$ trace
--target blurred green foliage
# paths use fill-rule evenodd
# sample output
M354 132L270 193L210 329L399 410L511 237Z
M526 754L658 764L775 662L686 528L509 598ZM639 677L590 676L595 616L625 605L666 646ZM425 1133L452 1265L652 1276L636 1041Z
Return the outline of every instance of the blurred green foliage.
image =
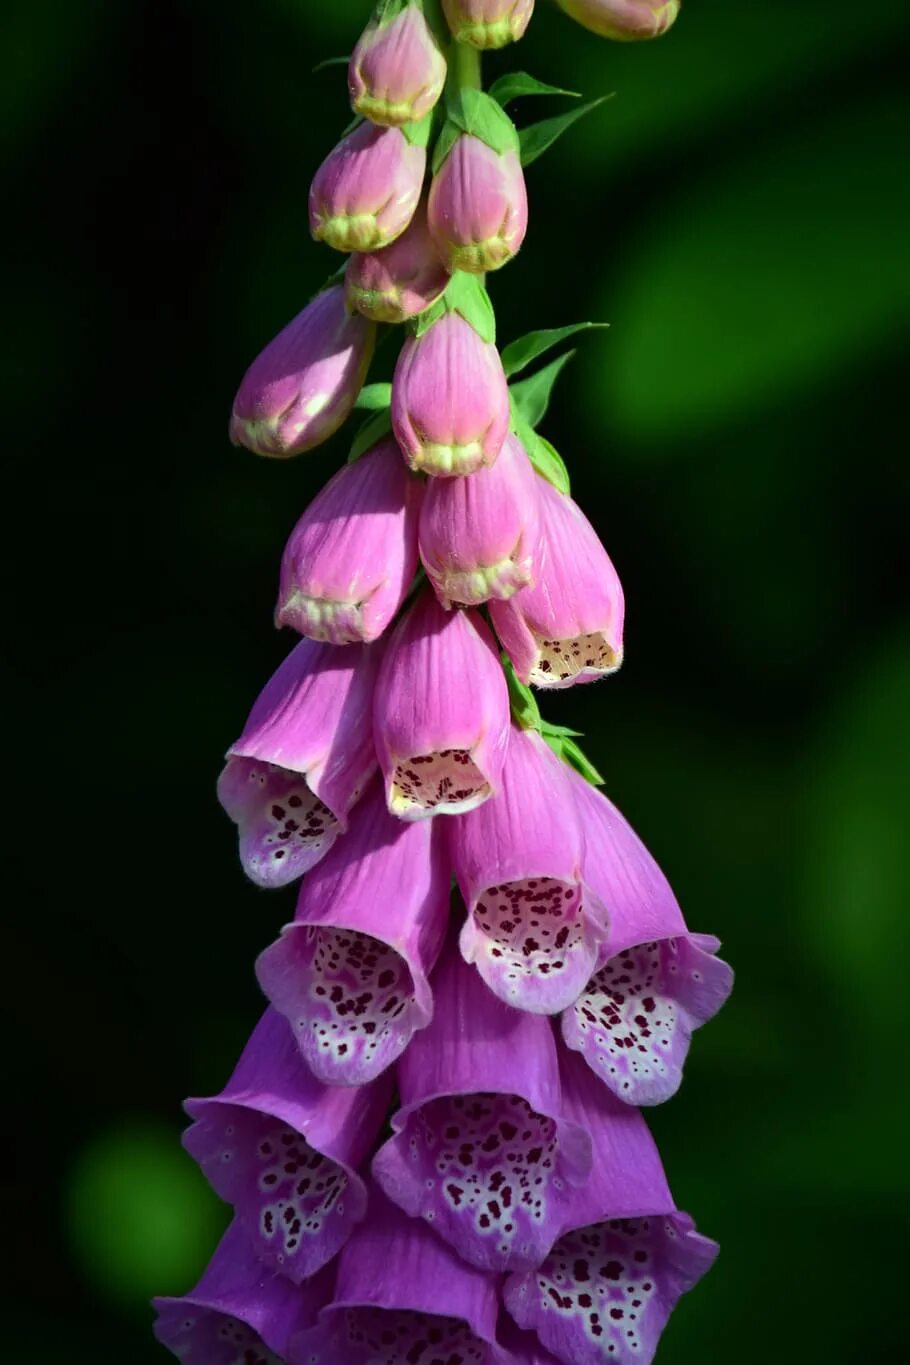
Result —
M838 0L690 0L672 34L654 46L601 44L542 1L522 48L488 59L490 79L516 62L544 81L615 96L530 169L531 233L519 261L490 279L502 340L592 315L609 320L562 375L544 425L623 574L629 602L628 662L616 680L545 701L548 718L586 730L585 748L672 878L693 928L720 934L739 977L732 1003L696 1041L682 1093L652 1119L678 1199L724 1247L715 1272L677 1311L661 1362L892 1362L904 1355L902 1255L907 1233L903 922L910 893L906 829L910 647L898 562L907 534L903 347L907 343L906 6ZM259 1010L252 958L292 913L293 893L264 896L245 884L212 788L222 754L262 681L288 646L269 627L279 548L303 505L345 454L347 432L307 460L273 465L228 448L225 431L232 390L249 359L337 263L307 239L308 179L348 117L341 71L310 68L351 46L367 1L136 0L132 3L19 2L5 16L4 146L18 238L10 253L3 363L16 518L25 533L10 578L22 585L21 640L7 665L36 711L15 785L24 785L25 838L13 838L15 968L8 981L9 1090L22 1110L3 1192L19 1250L7 1279L6 1350L13 1361L164 1361L149 1335L148 1293L177 1291L194 1279L223 1216L178 1145L180 1097L220 1085ZM389 378L395 347L385 345L371 378ZM559 112L544 99L520 122ZM869 1286L849 1273L868 1257Z

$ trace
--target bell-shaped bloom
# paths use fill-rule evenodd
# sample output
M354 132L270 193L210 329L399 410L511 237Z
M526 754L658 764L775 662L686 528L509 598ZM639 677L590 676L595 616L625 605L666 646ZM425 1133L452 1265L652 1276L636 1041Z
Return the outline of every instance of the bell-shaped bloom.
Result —
M378 9L355 46L348 68L348 86L354 111L377 124L397 126L420 120L434 108L444 88L447 68L445 59L418 3L409 3L388 19Z
M352 254L346 269L345 286L348 305L373 321L393 324L404 322L429 308L444 292L451 277L440 259L427 225L425 205L420 205L404 233L390 245L374 252Z
M429 978L446 932L450 889L450 867L439 822L404 823L389 815L378 776L357 808L350 829L302 884L295 921L284 929L280 938L258 957L257 976L269 1001L290 1021L304 1057L317 1078L330 1085L360 1085L374 1079L401 1054L415 1032L429 1024L434 1008Z
M433 178L428 203L428 222L439 255L449 269L480 273L498 269L516 254L524 240L528 223L527 193L519 156L513 149L499 153L477 136L461 134Z
M584 1127L560 1117L563 1110L556 1045L547 1019L509 1008L489 992L479 976L461 960L451 940L434 976L436 1008L432 1024L413 1040L397 1067L401 1107L393 1119L394 1135L374 1157L373 1174L385 1191L411 1217L421 1217L468 1262L495 1273L538 1265L561 1231L571 1206L570 1189L586 1180L591 1166L591 1145Z
M458 40L483 50L500 48L523 37L533 12L535 0L442 0L444 12L453 36Z
M681 9L681 0L556 0L561 8L573 19L591 32L612 40L626 42L652 39L661 36L672 26Z
M487 799L498 787L510 733L510 708L507 686L492 633L478 613L444 611L429 588L425 589L390 637L374 695L374 736L390 812L406 820L469 811Z
M509 394L502 363L495 345L484 341L457 312L448 312L420 336L406 339L394 371L391 410L392 425L399 445L409 466L433 476L467 475L497 459L509 429Z
M492 601L490 609L494 627L522 682L541 688L560 688L593 681L616 671L622 663L624 599L620 580L598 536L578 505L569 497L558 492L547 480L538 477L541 514L541 546L535 582L505 602Z
M279 1365L287 1352L290 1339L316 1321L317 1314L332 1294L333 1270L324 1271L301 1287L259 1262L238 1219L229 1227L197 1286L184 1296L155 1298L157 1317L154 1329L156 1339L185 1365L232 1365L243 1361L253 1365Z
M583 878L584 833L566 770L538 733L513 727L499 792L486 803L451 822L450 843L455 872L468 911L459 942L465 960L474 964L489 988L508 1005L538 1013L556 1013L570 1006L591 977L605 932L602 906Z
M653 1140L639 1112L619 1103L602 1087L591 1086L590 1075L579 1059L564 1053L562 1067L564 1111L589 1131L597 1157L588 1185L570 1193L574 1203L564 1232L541 1265L531 1271L511 1275L504 1288L505 1305L522 1328L535 1331L546 1348L564 1365L601 1365L606 1360L622 1365L650 1365L663 1329L677 1301L711 1266L718 1252L717 1244L698 1234L689 1215L676 1211Z
M334 1298L321 1312L316 1326L297 1335L291 1342L288 1354L290 1365L462 1365L512 1365L512 1359L496 1341L497 1291L496 1280L461 1261L442 1241L417 1221L406 1217L376 1189L371 1189L369 1214L340 1254Z
M358 460L341 468L311 503L291 533L282 558L279 595L275 616L277 626L290 626L311 639L341 644L375 640L396 615L408 592L418 564L417 531L422 486L404 468L396 442L387 438Z
M287 1019L270 1009L262 1017L224 1090L214 1097L188 1100L184 1106L194 1122L184 1135L184 1145L199 1164L216 1192L234 1208L256 1253L263 1262L299 1283L321 1269L339 1250L366 1212L366 1191L357 1171L385 1120L392 1085L387 1077L363 1087L326 1087L316 1080L302 1059Z
M376 335L375 325L346 307L343 286L335 285L321 292L270 342L247 370L234 400L229 430L231 441L263 456L284 458L305 452L327 440L348 417L362 386L372 358Z
M365 121L339 143L320 166L313 180L309 195L309 221L313 237L340 251L372 251L388 245L406 229L412 218L420 197L426 165L426 148L409 140L399 128L384 128Z
M527 455L517 438L509 434L494 465L464 478L430 480L425 488L419 523L419 550L424 567L443 606L476 606L493 598L505 600L533 581L539 543L539 497L537 479Z
M713 955L720 945L716 938L689 933L672 889L654 859L616 808L600 793L575 774L570 774L586 829L585 876L606 909L610 936L601 946L597 969L572 1006L562 1015L562 1033L567 1046L581 1053L592 1070L619 1098L634 1106L664 1102L678 1090L693 1030L711 1018L722 1006L732 990L733 974L728 964Z
M375 682L382 645L356 645L342 648L302 639L283 662L258 697L240 737L228 750L226 766L218 781L218 797L224 809L239 827L240 857L246 874L257 884L266 888L287 885L316 864L347 825L348 815L377 765L369 730Z

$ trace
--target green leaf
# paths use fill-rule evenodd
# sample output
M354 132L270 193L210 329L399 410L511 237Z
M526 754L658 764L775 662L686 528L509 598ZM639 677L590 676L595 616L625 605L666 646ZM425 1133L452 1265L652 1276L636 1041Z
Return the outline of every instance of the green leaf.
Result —
M567 495L570 493L570 481L568 471L562 459L549 441L538 435L517 409L510 394L510 403L511 415L510 430L517 436L537 472L546 479L560 492Z
M561 733L563 727L551 726L545 721L541 729L542 736L552 750L559 758L577 771L586 781L596 786L603 785L604 779L597 769L587 758L579 746L570 735Z
M457 270L453 275L443 297L446 311L459 313L474 329L485 342L492 343L496 340L495 315L491 301L480 276Z
M374 383L365 386L361 389L355 402L355 408L374 412L384 410L390 407L392 388L391 383Z
M519 680L509 656L502 654L502 661L507 683L512 718L521 729L534 729L540 731L543 724L537 702L530 688Z
M559 328L534 331L508 344L502 352L502 362L507 376L517 373L539 356L569 337L583 330L608 328L610 324L604 323L584 322Z
M555 95L580 98L579 92L564 89L546 84L538 81L527 73L520 72L509 72L498 78L489 89L488 94L503 107L516 98L529 95Z
M484 92L470 88L462 88L447 100L447 118L462 132L478 137L499 154L509 151L519 151L520 143L519 135L512 121L497 102Z
M391 431L391 422L389 408L374 412L359 428L352 443L347 462L353 463L369 450L374 444Z
M582 105L566 114L541 121L521 130L519 137L520 152L522 165L527 166L531 164L541 155L570 127L579 119L613 97L612 93Z
M546 413L552 389L561 371L568 361L577 353L573 350L565 353L526 380L519 381L510 386L511 401L522 417L531 427L536 428Z
M350 61L350 55L345 55L324 59L311 68L311 74L316 74L327 68L343 65L347 66Z

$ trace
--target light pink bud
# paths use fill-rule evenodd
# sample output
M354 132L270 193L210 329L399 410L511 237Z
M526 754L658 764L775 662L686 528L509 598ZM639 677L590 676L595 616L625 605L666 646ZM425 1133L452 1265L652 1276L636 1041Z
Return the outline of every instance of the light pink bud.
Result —
M661 36L672 26L681 8L681 0L556 0L561 8L580 25L602 37L625 42L651 39Z
M417 567L417 527L422 486L407 473L395 442L386 438L355 463L343 466L311 503L294 528L283 554L276 625L290 625L308 638L340 644L375 640L401 607Z
M443 0L443 8L451 31L457 40L468 43L480 49L492 49L499 48L522 37L532 16L535 0Z
M231 441L264 456L286 458L311 449L328 439L343 423L351 411L369 367L375 345L376 327L345 308L343 286L337 285L321 292L272 340L247 370L234 401L229 429Z
M450 277L439 256L428 229L425 205L421 204L407 230L390 245L376 252L352 254L346 270L345 285L348 306L376 322L400 323L418 315L433 304L447 288Z
M309 220L313 237L340 251L371 251L386 246L407 229L419 201L426 164L426 148L410 142L399 128L383 128L366 121L340 142L323 162L313 179L309 196Z
M505 602L492 602L490 608L494 627L522 682L543 688L561 688L594 680L617 670L622 662L623 594L619 578L593 527L573 500L557 491L548 481L538 477L541 513L541 546L535 583Z
M354 48L348 70L348 82L353 110L376 124L396 126L420 120L434 108L442 92L446 77L446 62L420 8L415 4L408 4L389 20L373 17Z
M374 695L374 736L390 812L406 820L438 814L456 814L476 808L497 790L511 728L508 689L492 634L480 616L472 612L445 612L427 588L396 628L389 641Z
M410 337L404 344L394 372L391 412L394 433L410 467L437 476L463 475L495 462L509 429L509 391L496 345L484 342L471 325L455 312L448 312L419 337Z
M539 498L537 478L526 453L516 437L508 435L496 463L465 478L430 480L425 489L419 524L419 548L424 567L444 607L456 605L476 606L492 598L505 600L532 581L539 540Z
M515 255L524 240L528 222L528 203L524 178L518 154L511 150L499 153L478 137L462 133L458 138L432 181L428 210L429 227L440 255L450 270L460 269L474 273L484 273L501 267Z

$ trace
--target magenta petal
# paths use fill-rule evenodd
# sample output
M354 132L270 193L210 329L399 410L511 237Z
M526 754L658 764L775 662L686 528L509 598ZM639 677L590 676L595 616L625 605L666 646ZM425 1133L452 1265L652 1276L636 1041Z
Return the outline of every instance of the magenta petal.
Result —
M372 251L386 246L406 229L412 218L420 197L426 164L426 148L410 141L398 127L378 127L365 121L347 135L330 153L316 172L309 192L309 216L311 233L315 238L340 251Z
M186 1365L280 1365L291 1337L314 1322L318 1311L331 1296L333 1271L327 1270L300 1287L269 1269L256 1258L238 1219L229 1227L197 1287L182 1297L158 1297L153 1302L158 1315L154 1330L157 1340Z
M522 37L527 27L534 9L534 0L442 0L444 12L453 36L460 42L465 42L483 50L497 49Z
M441 258L449 269L483 273L500 268L516 254L523 242L528 224L528 203L525 182L518 154L512 150L499 153L478 137L462 133L457 139L432 181L428 206L429 226Z
M375 15L356 44L349 63L348 82L352 106L356 112L378 124L398 126L421 119L431 111L442 93L446 76L446 61L419 5L413 4L401 9L392 19L383 21Z
M445 936L451 874L441 831L435 822L402 823L387 812L381 783L377 778L358 806L350 830L303 883L294 923L284 929L279 940L261 954L256 967L260 984L275 1007L291 1021L304 1057L317 1077L329 1085L360 1085L375 1078L404 1050L415 1031L424 1028L432 1017L433 1000L428 978Z
M428 229L425 204L421 203L407 230L389 246L370 253L357 253L351 256L345 274L345 288L348 305L376 322L401 323L430 307L446 289L451 276L440 260Z

